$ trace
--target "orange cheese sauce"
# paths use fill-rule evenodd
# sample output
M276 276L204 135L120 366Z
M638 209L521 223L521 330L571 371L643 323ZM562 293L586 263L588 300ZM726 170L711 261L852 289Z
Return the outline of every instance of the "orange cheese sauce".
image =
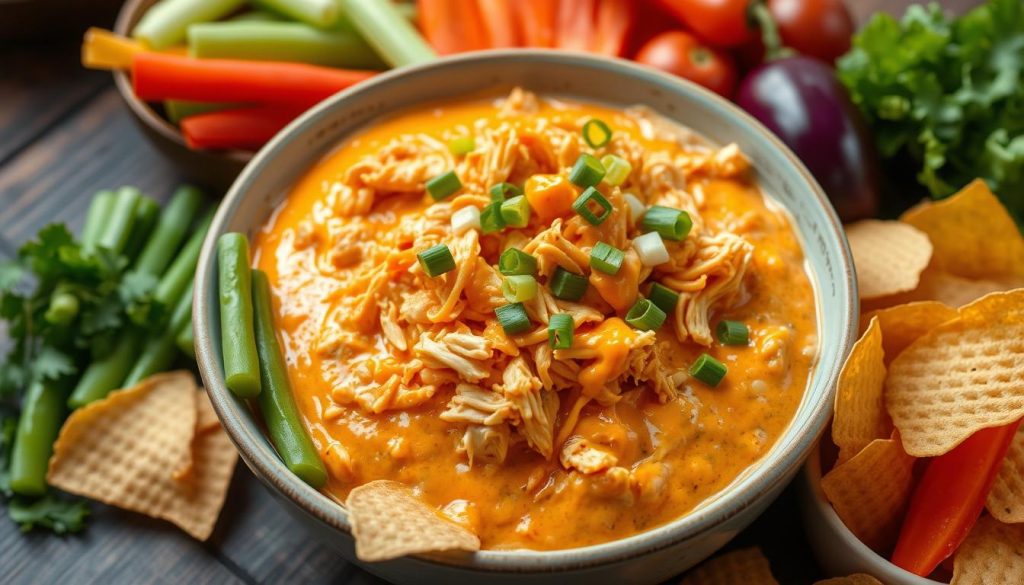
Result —
M714 390L691 378L683 383L677 399L662 404L650 389L625 390L621 401L607 407L573 394L598 395L605 381L622 373L628 351L627 339L637 333L620 319L611 317L590 330L577 331L577 346L600 348L600 357L580 367L581 392L562 392L559 424L579 409L574 433L613 453L630 474L585 475L564 470L558 461L558 446L550 461L519 443L512 443L505 463L470 466L457 449L462 427L439 419L453 391L448 386L420 407L369 414L355 406L338 409L330 398L340 372L337 363L327 363L313 348L336 300L351 293L350 271L331 268L329 246L299 246L300 237L329 241L329 224L360 223L365 237L389 242L387 234L403 215L422 212L431 202L428 197L396 197L383 200L365 217L332 218L332 186L352 164L402 133L425 133L443 140L459 129L498 124L490 101L469 101L415 111L373 124L310 169L266 223L254 242L255 264L269 275L275 294L275 311L294 395L313 440L323 454L331 476L325 492L341 503L353 487L375 479L390 479L411 485L427 502L478 533L485 549L562 549L606 542L647 530L684 515L720 491L770 450L792 419L816 359L816 310L800 246L785 214L765 198L752 180L701 180L687 188L702 189L707 202L701 213L706 221L733 221L754 248L743 299L730 312L712 315L712 327L722 318L744 321L751 329L751 343L746 347L682 345L667 326L657 333L657 342L674 365L685 368L705 350L730 368L724 382ZM678 149L675 143L644 138L634 118L596 105L547 103L536 116L593 116L603 119L617 132L628 132L647 149ZM385 353L379 331L363 335L367 354ZM316 220L313 234L302 234L301 223ZM627 309L636 291L620 291ZM595 282L591 284L615 290L615 281ZM343 446L346 457L330 446Z

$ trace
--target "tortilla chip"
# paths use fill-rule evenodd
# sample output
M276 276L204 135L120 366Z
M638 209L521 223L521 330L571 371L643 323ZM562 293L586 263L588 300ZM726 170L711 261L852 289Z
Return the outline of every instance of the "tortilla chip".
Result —
M220 427L220 422L207 393L204 389L200 388L197 395L197 425L196 430L197 434L206 432L214 429Z
M957 317L958 313L955 309L936 301L920 301L886 308L863 315L860 322L863 331L873 319L877 319L881 330L885 364L889 364L907 347L918 338L939 325Z
M895 542L905 507L911 492L915 459L905 453L898 438L873 440L866 448L846 462L838 465L822 478L821 485L826 496L839 516L850 531L874 551L887 552Z
M954 570L950 585L971 585L1016 584L1024 583L1024 524L1004 524L989 515L979 519L957 551L954 560Z
M886 383L885 401L887 409L908 453L918 457L934 457L948 452L978 430L1010 423L1024 416L1024 289L1003 293L994 293L961 308L958 317L937 327L914 342L891 363Z
M769 562L758 547L752 547L730 551L709 559L684 575L679 585L778 585L778 581L772 575Z
M983 180L977 179L952 197L936 202L924 202L905 212L899 220L917 228L928 235L934 247L933 255L937 269L952 275L975 280L998 280L1003 277L1024 278L1024 240L1014 221Z
M999 521L1010 524L1019 523L1024 523L1024 425L1019 427L989 494L986 505L990 513Z
M848 576L832 578L815 582L815 585L883 585L881 581L870 575L859 573Z
M195 452L195 485L184 486L173 479L169 470L181 469L193 458L192 443L197 421L196 388L191 372L174 372L154 376L131 388L115 391L106 398L75 411L65 423L55 444L47 479L50 484L65 491L172 522L197 539L204 540L210 535L222 505L237 454L224 435L204 444Z
M865 220L845 226L856 269L860 299L871 299L914 290L918 286L921 273L928 266L932 252L932 245L927 235L912 226L895 221Z
M476 551L480 549L480 542L477 536L447 519L415 495L410 488L398 482L379 480L367 483L352 490L345 502L352 525L352 532L356 542L356 556L363 561L372 562L393 559L404 555L453 550Z
M840 449L839 462L847 461L874 440L890 437L892 424L885 409L883 394L883 387L886 375L882 332L877 317L871 321L863 336L856 342L842 370L838 384L832 432L833 441Z

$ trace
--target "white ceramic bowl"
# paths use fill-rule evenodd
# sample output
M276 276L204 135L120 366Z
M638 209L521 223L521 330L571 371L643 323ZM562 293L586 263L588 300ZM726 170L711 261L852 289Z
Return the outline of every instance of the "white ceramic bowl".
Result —
M194 318L199 366L217 412L245 462L264 483L322 539L336 545L344 556L354 558L349 520L343 507L300 481L284 468L247 405L235 398L224 386L219 338L215 241L223 232L234 231L253 234L306 170L355 130L381 117L425 103L490 92L496 95L518 85L543 94L556 94L619 106L643 104L720 144L736 142L754 164L760 185L790 212L801 240L815 288L821 354L792 423L768 453L719 494L686 516L638 535L599 545L560 551L484 551L474 554L437 554L408 557L365 567L390 580L407 583L444 583L463 578L485 579L489 582L515 582L529 575L532 583L656 583L682 572L713 553L757 517L795 475L826 424L834 397L834 384L857 331L857 299L852 261L840 224L820 187L794 155L764 127L729 102L693 84L628 62L554 51L508 50L468 54L384 74L330 98L295 121L254 157L231 188L210 229L197 269Z

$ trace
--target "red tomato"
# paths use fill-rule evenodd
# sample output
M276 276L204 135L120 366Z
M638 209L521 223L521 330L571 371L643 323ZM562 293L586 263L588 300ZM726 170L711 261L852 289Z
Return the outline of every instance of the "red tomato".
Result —
M657 68L695 82L727 98L732 95L737 79L736 67L729 54L704 46L694 35L681 31L669 31L654 37L642 47L635 58L637 62Z
M718 47L735 47L751 41L755 36L755 31L748 23L748 8L749 0L654 0L658 5L683 23L699 37L709 44Z
M853 19L842 0L767 0L767 6L777 25L783 44L807 55L813 56L831 63L850 49L854 26Z

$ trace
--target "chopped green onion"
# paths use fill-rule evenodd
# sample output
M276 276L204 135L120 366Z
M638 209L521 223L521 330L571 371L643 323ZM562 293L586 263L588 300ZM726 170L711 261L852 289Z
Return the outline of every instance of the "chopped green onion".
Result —
M574 211L585 219L592 225L596 226L601 224L609 217L612 212L612 205L595 187L588 187L575 201L572 206Z
M587 278L581 275L570 272L560 267L557 267L549 283L549 287L556 298L569 301L577 301L581 299L585 293L588 287L588 282Z
M462 136L450 140L448 145L450 151L453 155L460 156L465 155L473 151L476 147L474 138L470 136Z
M536 279L532 276L528 275L513 275L505 277L502 287L502 293L509 302L523 302L531 300L536 296L538 288Z
M610 140L612 136L612 132L606 123L601 120L596 118L592 118L583 125L582 134L584 141L592 148L600 148L606 145Z
M517 302L495 308L495 314L499 322L507 335L517 335L525 332L530 329L530 320L522 303Z
M725 376L728 370L724 364L704 352L693 364L689 370L691 375L710 387L717 387Z
M519 228L526 227L529 222L530 214L530 207L525 195L520 195L506 200L500 204L500 213L507 227Z
M498 265L500 273L507 276L520 275L535 275L537 267L537 260L532 256L516 248L510 248L501 254Z
M550 316L548 326L548 338L550 347L554 349L567 349L571 348L574 334L574 322L572 316L566 313L559 313Z
M586 153L582 153L579 157L569 173L569 181L578 186L586 188L595 186L601 182L605 175L605 170L600 161L595 157Z
M617 186L621 185L625 182L632 170L630 163L618 156L609 154L603 157L600 161L602 165L606 170L605 181L612 186Z
M624 197L629 207L631 214L630 220L635 224L643 217L647 209L646 205L641 201L633 193L625 192Z
M659 265L668 262L670 258L669 254L660 234L656 232L651 232L634 238L632 243L643 265L650 267Z
M514 184L502 182L494 185L489 189L490 197L492 202L502 202L508 199L519 196L523 194L522 190Z
M501 202L494 202L484 207L481 213L480 219L481 225L481 230L483 234L487 234L501 231L506 226L501 214Z
M737 321L724 320L719 322L716 330L719 341L725 345L744 346L748 344L749 340L749 329L744 323Z
M651 286L648 297L655 305L668 315L674 312L679 301L679 294L673 290L655 281Z
M624 252L621 250L604 242L598 242L592 249L590 254L589 263L591 267L604 273L611 275L617 274L621 267L624 257Z
M425 183L426 189L431 196L436 202L445 199L462 188L462 184L455 171L449 171L431 179Z
M635 328L644 331L653 331L659 329L663 324L666 319L666 313L648 299L640 299L634 304L626 314L625 321Z
M456 265L451 252L447 245L443 244L438 244L417 254L418 261L426 273L431 277L436 277L455 269Z
M455 235L459 235L471 229L480 229L481 225L480 219L481 215L480 211L477 207L469 206L458 210L451 215L451 222L452 230Z
M672 208L661 206L651 206L645 213L641 225L643 232L656 232L666 239L676 241L684 239L692 227L692 220L687 212Z

